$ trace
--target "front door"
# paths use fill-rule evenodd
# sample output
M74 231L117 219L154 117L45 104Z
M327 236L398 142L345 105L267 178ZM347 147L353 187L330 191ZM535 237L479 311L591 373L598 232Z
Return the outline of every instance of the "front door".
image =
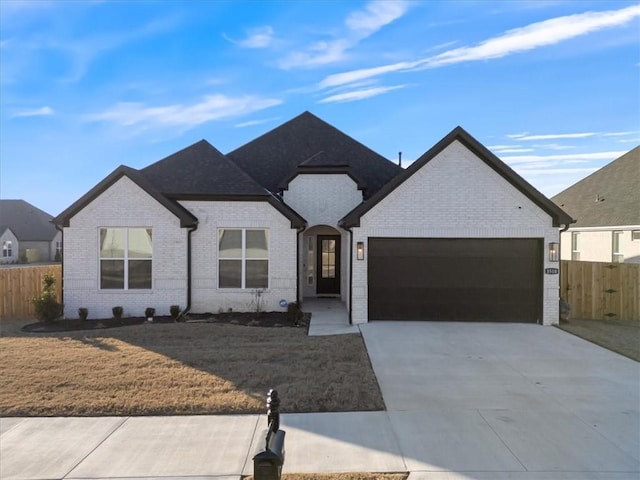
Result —
M341 237L338 235L318 235L317 240L317 294L340 294L340 241Z

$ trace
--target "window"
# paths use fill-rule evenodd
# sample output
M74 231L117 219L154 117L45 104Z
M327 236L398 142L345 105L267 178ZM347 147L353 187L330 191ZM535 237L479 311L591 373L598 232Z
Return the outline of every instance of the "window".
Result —
M3 242L2 254L3 258L11 257L13 256L12 247L12 241L7 241Z
M61 257L62 255L62 242L60 241L56 241L55 250L55 256L57 257Z
M632 231L632 241L635 241L640 240L640 230L636 230Z
M312 236L308 237L307 254L307 285L312 286L314 283L315 271L314 273L315 267L315 253L314 248L315 238Z
M613 231L612 234L612 262L617 263L624 263L624 255L621 251L620 245L620 241L622 237L624 232L620 231Z
M100 289L119 289L123 290L136 289L151 289L152 285L152 228L100 228L99 232L100 252Z
M218 271L218 288L268 288L268 230L248 229L218 229L219 260Z
M572 232L571 237L571 260L577 261L580 260L579 243L579 233L577 232Z

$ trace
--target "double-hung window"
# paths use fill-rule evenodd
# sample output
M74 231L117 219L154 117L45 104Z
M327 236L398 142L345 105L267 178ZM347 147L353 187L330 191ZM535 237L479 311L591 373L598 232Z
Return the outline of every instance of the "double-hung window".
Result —
M2 252L2 256L5 258L14 256L13 255L12 248L12 242L10 241L5 241L3 244Z
M268 288L269 264L269 231L264 229L236 229L220 228L218 232L218 288L232 288L249 289Z
M624 263L624 255L621 249L620 243L623 236L624 232L620 231L614 231L612 234L612 262L619 263Z
M575 261L579 261L580 259L579 242L579 233L577 232L572 232L571 235L571 260Z
M100 265L100 289L118 289L122 290L139 289L152 289L152 228L99 228Z

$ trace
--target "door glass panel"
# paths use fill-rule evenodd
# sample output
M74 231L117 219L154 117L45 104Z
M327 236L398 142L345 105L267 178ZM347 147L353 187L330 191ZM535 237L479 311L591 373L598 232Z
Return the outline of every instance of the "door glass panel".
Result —
M322 278L335 278L335 240L322 240Z

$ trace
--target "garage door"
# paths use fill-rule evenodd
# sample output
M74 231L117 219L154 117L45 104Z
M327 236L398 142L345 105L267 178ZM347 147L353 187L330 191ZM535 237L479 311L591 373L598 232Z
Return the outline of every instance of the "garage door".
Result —
M538 322L541 317L542 305L542 239L460 239L404 238L370 238L368 242L368 278L369 320L427 320L529 322Z

